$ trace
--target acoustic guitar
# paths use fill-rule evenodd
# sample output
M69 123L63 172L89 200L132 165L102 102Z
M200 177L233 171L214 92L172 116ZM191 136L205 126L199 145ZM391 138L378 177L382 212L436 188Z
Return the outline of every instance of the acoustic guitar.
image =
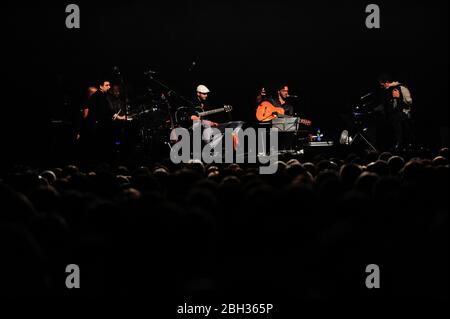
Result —
M256 113L256 118L261 122L268 122L276 118L285 117L285 110L281 107L277 107L275 106L271 103L267 101L263 101L257 108ZM309 126L311 125L311 121L306 119L299 119L299 123Z
M285 110L281 107L276 107L271 103L267 101L263 101L257 108L256 113L256 118L261 122L267 122L272 120L280 115L282 116L285 114Z

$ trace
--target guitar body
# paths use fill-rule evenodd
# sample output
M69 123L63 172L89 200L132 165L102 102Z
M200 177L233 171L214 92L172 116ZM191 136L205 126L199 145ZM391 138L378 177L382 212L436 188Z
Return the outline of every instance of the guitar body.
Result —
M272 113L275 113L283 115L286 113L284 109L280 107L276 107L271 103L267 101L263 101L257 108L256 113L256 118L261 122L267 122L272 120L278 117Z
M175 119L179 126L181 127L188 128L192 126L192 122L191 117L193 115L197 115L202 110L199 108L181 107L176 111L175 115Z

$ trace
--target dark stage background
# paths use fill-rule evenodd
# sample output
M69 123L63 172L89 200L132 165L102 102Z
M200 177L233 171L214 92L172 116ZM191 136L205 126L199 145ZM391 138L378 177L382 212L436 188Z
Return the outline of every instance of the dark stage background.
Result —
M380 73L389 72L409 86L415 100L423 143L436 148L440 143L440 126L448 126L448 1L373 1L381 8L381 29L367 29L365 8L371 1L193 1L180 3L175 1L109 2L77 2L81 10L81 29L67 29L65 7L71 2L31 4L3 3L2 18L6 23L3 39L3 77L7 85L3 92L4 125L3 148L5 156L16 160L40 158L48 153L52 133L50 119L71 119L79 108L87 86L99 75L111 72L112 66L118 66L130 88L131 97L140 94L149 83L143 72L149 69L157 71L159 78L177 92L190 98L197 84L204 83L213 91L213 99L219 104L228 103L235 107L234 118L249 121L254 115L256 90L260 83L288 82L292 93L301 96L297 111L312 119L326 134L333 137L344 127L338 116L355 104L358 98L376 87L376 78ZM188 71L194 60L197 67Z

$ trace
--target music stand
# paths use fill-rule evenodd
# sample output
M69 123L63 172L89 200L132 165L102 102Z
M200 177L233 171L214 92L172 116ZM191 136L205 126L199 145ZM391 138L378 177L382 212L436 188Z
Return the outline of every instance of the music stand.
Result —
M285 148L288 152L297 152L297 150L303 146L303 142L300 141L299 134L300 118L296 116L284 116L282 117L278 117L272 120L272 130L275 130L279 132L279 147ZM302 146L298 144L302 142Z
M272 128L281 132L297 132L299 124L298 117L290 117L284 116L286 117L279 117L272 120Z

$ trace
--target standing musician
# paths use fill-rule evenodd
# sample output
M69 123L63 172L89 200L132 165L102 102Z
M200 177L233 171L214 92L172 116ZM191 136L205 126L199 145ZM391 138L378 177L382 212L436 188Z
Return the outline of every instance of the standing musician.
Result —
M91 158L98 160L108 160L112 155L114 141L113 136L112 125L114 113L108 100L107 95L111 87L110 81L106 79L103 79L97 82L97 90L89 98L86 106L84 107L83 114L85 121L85 128L86 133L84 137L85 141L87 155Z
M407 87L397 81L394 81L390 75L381 75L378 79L381 90L382 88L381 104L386 120L393 132L393 143L395 148L403 147L413 143L414 135L413 133L411 111L412 101L411 93Z
M89 113L89 109L87 104L87 100L99 89L95 86L89 86L87 90L87 98L83 105L81 109L81 126L79 129L79 131L76 136L76 140L78 141L83 135L88 134L86 131L87 127L86 122L86 117L87 119Z
M95 93L99 90L98 89L96 86L89 86L87 92L88 99ZM83 119L86 119L88 115L89 111L87 104L86 103L83 107Z

